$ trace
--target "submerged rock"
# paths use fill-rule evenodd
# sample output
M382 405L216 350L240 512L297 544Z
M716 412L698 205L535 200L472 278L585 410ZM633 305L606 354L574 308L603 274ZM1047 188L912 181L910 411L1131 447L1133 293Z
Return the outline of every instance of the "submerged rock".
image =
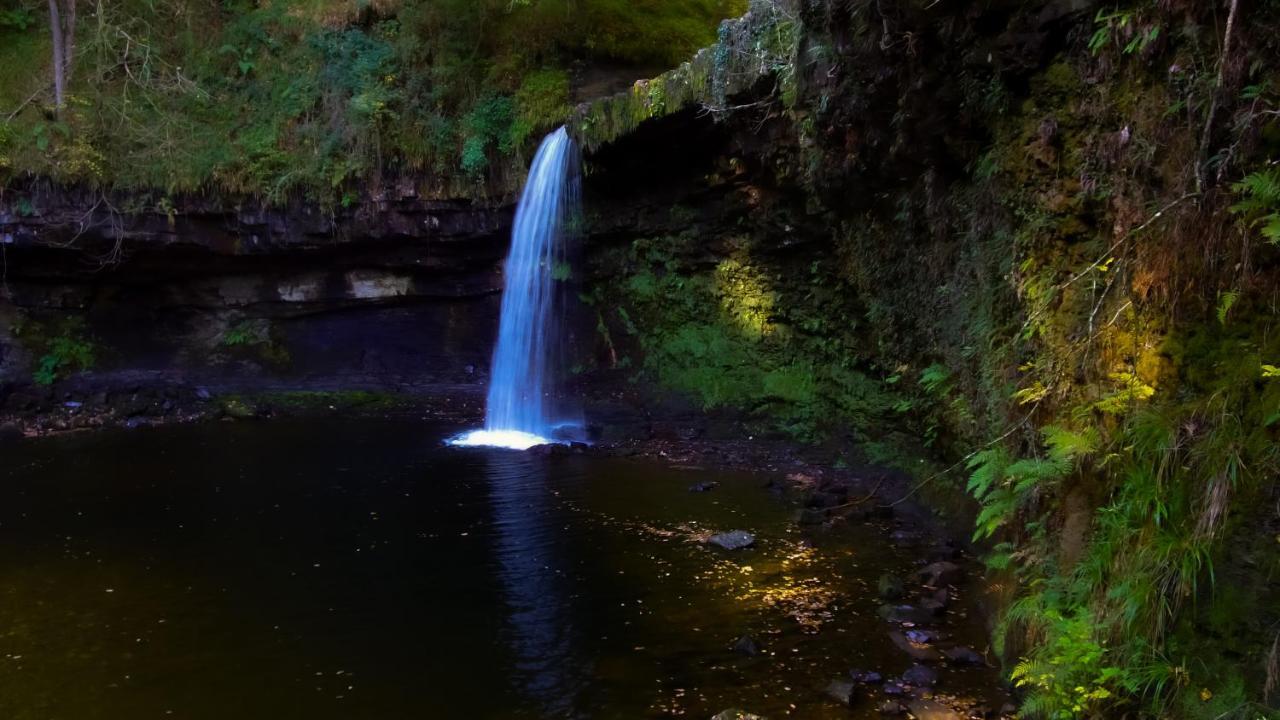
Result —
M710 720L767 720L764 716L754 714L738 709L727 709L713 716Z
M898 623L925 624L932 622L935 618L934 613L925 609L910 605L900 605L884 604L878 610L878 615L887 622Z
M918 662L937 662L941 660L942 656L937 650L929 646L912 643L902 632L890 632L889 636L896 646Z
M950 604L950 598L949 594L945 588L940 588L930 593L926 593L921 600L921 606L936 615L942 615Z
M906 712L906 707L896 700L889 699L882 702L877 708L878 712L883 715L900 715Z
M877 587L879 595L882 599L892 601L901 599L904 594L904 584L900 577L887 573L880 576Z
M966 665L982 665L986 664L985 658L980 654L968 647L962 646L942 649L942 653L951 663Z
M706 481L704 482L699 482L695 483L689 487L689 492L694 493L701 493L708 492L718 487L719 483L712 481Z
M939 561L929 565L919 571L918 576L924 584L934 587L956 584L963 578L963 569L957 564L947 561Z
M908 630L904 633L907 639L913 643L920 644L931 644L936 642L941 638L937 632L928 630L916 630Z
M963 716L953 709L933 700L921 698L912 698L907 704L909 712L918 720L963 720Z
M748 532L740 530L734 530L728 532L712 535L707 541L708 543L722 548L728 550L736 550L746 548L755 544L755 536Z
M761 649L757 641L751 635L743 635L734 642L733 651L739 654L747 656L755 656L761 653Z
M813 508L805 508L799 513L798 522L801 525L806 525L810 526L823 524L827 518L827 512L825 509Z
M867 671L854 669L850 671L850 676L854 682L865 684L879 684L884 681L881 673L873 671Z
M852 706L856 698L856 690L855 685L851 682L843 680L834 680L828 684L824 690L825 694L845 706Z
M905 684L919 688L931 688L938 682L938 676L937 672L923 665L916 664L903 673L902 680Z

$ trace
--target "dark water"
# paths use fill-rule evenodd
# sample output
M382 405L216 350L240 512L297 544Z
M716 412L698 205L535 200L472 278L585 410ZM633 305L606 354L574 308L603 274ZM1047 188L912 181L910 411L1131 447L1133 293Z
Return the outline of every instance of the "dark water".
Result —
M232 423L86 435L17 443L0 449L0 717L67 720L165 718L574 718L705 717L733 705L778 717L877 717L872 705L851 712L825 701L820 688L856 665L895 674L909 666L876 617L875 580L884 569L909 570L911 558L887 547L882 528L860 528L820 538L814 550L791 523L794 508L767 492L760 476L713 473L631 461L446 448L440 440L455 429L404 419ZM758 532L759 547L730 555L692 541L700 531L735 528ZM993 670L949 671L944 681L953 692L992 699ZM768 652L754 659L733 654L728 646L745 631L757 636ZM722 483L713 493L690 494L688 485L709 479ZM961 638L980 645L979 630L960 628Z

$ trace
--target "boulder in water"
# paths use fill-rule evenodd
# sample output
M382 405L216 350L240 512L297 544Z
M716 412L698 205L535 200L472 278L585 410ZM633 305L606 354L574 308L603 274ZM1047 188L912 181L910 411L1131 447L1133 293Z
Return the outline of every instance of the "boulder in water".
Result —
M850 676L856 683L865 684L879 684L884 681L881 673L873 671L867 671L855 669L850 671Z
M755 656L761 653L761 649L757 641L751 635L743 635L734 642L733 651L739 654L747 656Z
M901 599L904 594L904 585L902 579L892 574L887 573L880 576L878 583L878 591L879 595L882 599L892 601Z
M902 677L902 682L908 685L918 688L931 688L938 682L938 674L933 670L923 665L917 664L907 670Z
M895 645L917 662L937 662L941 660L941 654L934 648L924 645L913 643L901 632L892 632L888 635Z
M741 530L734 530L728 532L712 535L707 541L708 543L727 550L736 550L746 548L755 544L755 536L748 532Z
M713 716L710 720L767 720L762 716L756 715L739 709L727 709Z
M918 574L922 582L931 587L938 587L955 584L963 578L963 569L957 564L947 561L940 561L931 564L920 570Z
M856 698L856 690L855 685L851 682L843 680L834 680L827 685L824 691L827 695L842 705L847 706L852 706Z
M957 646L942 650L942 653L950 662L961 665L982 665L986 664L985 658L971 648L963 646Z

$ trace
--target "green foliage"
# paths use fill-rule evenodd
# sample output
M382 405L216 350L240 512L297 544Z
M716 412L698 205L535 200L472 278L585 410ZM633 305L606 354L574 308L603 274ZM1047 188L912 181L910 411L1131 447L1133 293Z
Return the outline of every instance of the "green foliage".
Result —
M488 178L500 192L518 176L522 148L536 134L564 120L569 108L568 66L583 58L603 58L622 65L674 64L713 39L717 21L744 10L742 0L698 0L677 4L632 3L619 0L546 0L517 4L506 0L448 0L360 3L337 0L289 0L267 3L231 2L198 4L125 0L79 14L77 62L69 89L69 107L57 126L48 122L39 92L49 81L39 73L0 73L0 117L19 110L0 132L0 182L30 172L66 182L179 192L214 189L279 201L300 194L332 207L349 191L346 186L389 169L433 170L444 188L476 193L476 178ZM48 33L36 31L44 16L26 3L0 16L0 68L47 68ZM486 173L493 163L513 171Z
M512 147L518 149L524 145L528 137L538 131L544 131L565 120L570 113L568 74L562 70L549 69L533 72L527 75L515 95L517 117L510 130Z
M481 100L463 120L464 143L461 158L461 167L468 175L477 176L488 167L488 152L495 146L504 153L510 153L514 147L512 132L512 125L515 119L513 102L510 97L494 96Z
M1138 22L1136 14L1131 11L1113 11L1099 10L1095 17L1096 30L1090 39L1089 50L1096 55L1113 43L1121 48L1124 54L1139 54L1158 38L1161 28L1156 24L1143 25Z
M14 333L37 357L33 378L38 385L49 385L73 372L91 370L95 366L97 350L95 343L88 337L83 321L78 318L73 318L51 325L35 322L21 323L15 326Z
M35 23L34 13L28 8L20 7L18 8L0 10L0 30L11 29L21 32L26 30Z
M1228 314L1239 298L1239 292L1232 290L1220 294L1216 311L1216 316L1220 324L1226 324Z
M685 253L698 245L698 236L691 231L682 235L636 241L625 260L633 266L625 282L608 288L605 301L616 304L622 329L639 344L644 356L643 372L662 385L694 397L706 408L731 407L746 409L769 429L779 429L800 440L815 440L838 429L865 437L885 437L895 419L893 409L903 398L849 359L844 339L824 334L821 320L845 315L839 295L819 291L826 279L816 268L799 286L777 283L789 273L779 273L744 256L724 259L710 270L684 264ZM799 299L782 315L777 310L784 296Z
M277 327L269 321L258 319L240 321L223 332L219 339L219 344L233 355L243 357L250 357L278 368L286 368L291 364L292 358Z
M1280 167L1273 167L1251 173L1231 187L1239 199L1231 208L1232 212L1241 216L1250 227L1259 229L1264 239L1274 245L1280 244Z
M251 321L242 321L226 331L221 338L221 344L228 347L233 347L250 345L259 341L259 330L256 324Z

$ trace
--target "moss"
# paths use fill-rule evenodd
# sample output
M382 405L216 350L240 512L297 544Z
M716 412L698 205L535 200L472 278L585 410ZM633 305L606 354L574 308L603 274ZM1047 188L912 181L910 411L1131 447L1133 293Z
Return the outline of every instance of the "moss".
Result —
M280 391L226 395L218 398L218 402L228 416L238 418L252 418L274 409L292 414L302 414L318 412L376 412L411 407L415 402L412 398L395 393L359 390L332 390L328 391Z

